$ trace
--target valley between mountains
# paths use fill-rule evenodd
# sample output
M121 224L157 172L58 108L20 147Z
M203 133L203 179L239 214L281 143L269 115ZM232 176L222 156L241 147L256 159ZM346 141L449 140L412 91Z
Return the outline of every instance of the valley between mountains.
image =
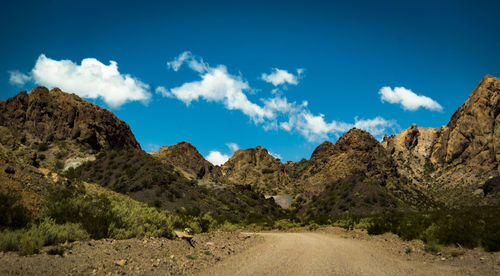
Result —
M498 275L500 264L500 119L500 79L486 75L446 125L427 128L412 125L398 134L387 136L380 142L366 131L354 128L345 133L336 142L325 141L314 150L309 159L285 162L274 157L262 146L239 150L222 166L212 165L187 141L163 147L149 154L143 150L128 125L111 112L66 91L38 87L0 102L0 250L6 252L0 254L1 274L43 273L36 270L24 270L16 264L53 262L63 268L44 271L50 274L106 273L145 274L189 274L208 271L220 275L238 271L242 274L365 274L467 274ZM111 252L101 257L107 264L91 259L93 247ZM155 262L139 269L125 264L139 264L142 252ZM273 263L285 265L295 258L303 265L274 268ZM77 269L72 271L63 260L75 260ZM126 255L126 246L134 249L134 256ZM247 236L238 232L243 230L259 233ZM156 244L148 249L141 242ZM85 254L86 260L74 255ZM33 255L22 258L16 255Z

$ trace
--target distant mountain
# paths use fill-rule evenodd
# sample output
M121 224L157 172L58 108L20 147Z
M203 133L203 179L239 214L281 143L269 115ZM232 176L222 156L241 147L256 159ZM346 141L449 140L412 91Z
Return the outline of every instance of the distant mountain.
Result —
M328 150L308 162L298 179L303 182L305 201L301 211L315 215L338 215L346 212L362 214L378 213L384 210L399 210L422 209L432 207L433 202L416 187L410 184L406 177L399 175L396 165L387 151L377 140L367 132L359 129L351 129L337 140L336 144L328 145ZM324 143L317 148L325 148Z
M202 180L210 182L219 183L221 180L221 171L219 166L215 166L206 160L198 151L195 147L188 142L180 142L174 145L161 147L158 151L151 153L153 157L159 160L163 163L172 166L183 174L186 178L197 180Z
M285 165L278 159L269 154L268 150L258 145L256 148L252 148L236 151L230 159L221 166L222 175L227 182L246 185L250 185L257 190L271 195L280 193L293 192L295 188L288 175Z

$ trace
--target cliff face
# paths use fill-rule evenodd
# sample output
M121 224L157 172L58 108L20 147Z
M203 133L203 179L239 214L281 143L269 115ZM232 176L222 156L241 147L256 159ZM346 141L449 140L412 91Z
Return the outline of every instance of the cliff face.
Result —
M188 142L181 142L175 145L161 147L158 151L151 153L153 157L161 161L162 163L170 165L184 174L184 176L190 179L202 180L212 182L220 182L221 178L221 174L220 167L215 166L206 160L204 158L193 145Z
M18 141L24 144L34 141L49 143L63 140L77 143L94 151L103 149L127 147L140 148L128 125L119 119L111 112L84 100L73 94L65 93L58 89L49 90L44 87L36 87L28 94L25 90L12 98L0 102L0 125L10 129Z
M382 142L382 144L391 154L393 159L397 166L398 172L414 182L414 183L419 184L424 175L432 166L429 162L429 157L439 132L439 129L435 128L425 128L412 125L411 127L395 135L386 136Z

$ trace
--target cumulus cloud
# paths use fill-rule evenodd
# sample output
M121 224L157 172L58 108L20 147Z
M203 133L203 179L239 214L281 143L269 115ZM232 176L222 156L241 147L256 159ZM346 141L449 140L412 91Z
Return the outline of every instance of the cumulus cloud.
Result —
M225 163L230 157L230 156L226 154L222 154L221 152L217 151L210 151L208 155L204 158L208 161L214 165L221 165Z
M200 74L201 80L192 82L185 83L181 86L170 89L170 91L161 94L169 93L175 97L188 105L193 101L198 101L200 98L209 102L216 102L223 103L228 110L239 110L256 122L261 122L265 119L273 115L260 106L250 101L244 92L250 90L248 82L244 81L240 77L229 74L225 66L221 65L214 67L210 67L199 58L193 56L189 52L185 52L172 61L167 63L175 72L183 63L187 62L190 68Z
M168 67L176 72L185 62L193 70L199 73L201 80L185 83L169 90L163 87L157 87L156 92L168 97L173 97L189 105L193 101L202 100L221 103L229 110L239 110L248 116L257 124L262 125L265 130L276 130L280 129L289 132L299 133L309 141L316 142L322 139L328 139L330 135L338 136L354 127L366 130L379 137L389 128L397 127L396 122L379 117L371 119L361 119L355 118L351 123L333 120L328 122L323 114L314 114L309 110L307 100L300 103L290 101L279 93L279 89L272 91L273 97L261 99L262 104L258 104L249 100L245 93L252 90L248 83L240 77L229 74L225 66L221 65L212 68L200 58L188 52L184 52L173 60L167 63ZM275 68L273 73L261 77L276 85L287 84L297 84L299 76L303 73L302 69L297 70L296 76L284 70ZM223 157L228 156L214 150L211 157ZM233 145L226 144L233 151Z
M113 108L117 108L127 102L134 101L141 101L145 103L150 99L149 87L150 86L127 74L121 74L118 70L117 62L111 60L108 66L93 58L87 58L82 60L80 65L68 60L55 60L47 57L42 53L38 58L34 67L29 75L14 71L10 72L11 76L10 79L11 83L22 84L29 80L33 80L36 84L46 86L50 88L57 87L65 91L77 94L81 97L93 99L102 98L106 104Z
M9 75L10 75L9 80L9 82L11 85L22 86L26 83L32 79L30 75L25 74L17 70L13 70L15 71L8 71Z
M272 71L269 75L264 73L261 75L261 79L276 86L288 83L289 84L293 85L297 85L298 84L298 80L303 72L303 69L297 69L297 75L292 74L290 73L286 70L275 68L274 67Z
M393 89L389 87L382 87L379 91L381 98L382 102L388 102L394 104L399 104L406 110L414 111L422 107L434 111L442 111L442 107L439 103L428 97L421 95L416 94L410 90L403 87L396 87Z
M239 146L235 143L226 143L227 147L233 152L237 151L238 149L239 151Z

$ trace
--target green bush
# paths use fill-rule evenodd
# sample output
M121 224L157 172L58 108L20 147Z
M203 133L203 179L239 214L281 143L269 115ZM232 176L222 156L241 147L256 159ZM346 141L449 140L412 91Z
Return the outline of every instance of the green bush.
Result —
M63 224L56 224L54 220L49 218L46 218L39 224L32 225L30 228L26 229L11 231L13 230L6 230L0 233L0 250L5 251L19 251L19 255L29 255L38 253L42 246L51 245L62 243L67 241L86 240L90 238L90 235L82 228L80 224L69 223Z
M429 244L458 245L468 248L472 248L482 245L488 251L500 251L500 218L498 215L500 208L496 207L477 207L455 210L442 210L424 213L391 213L374 216L368 228L368 234L381 234L387 232L395 233L405 240L420 239Z
M41 143L39 144L38 145L38 151L42 152L48 150L48 144L46 143Z
M30 211L20 203L21 196L17 193L8 191L10 192L4 193L0 192L0 229L5 228L20 228L26 226L31 220L32 215Z
M104 238L108 236L110 226L116 219L111 211L111 203L109 199L102 195L89 195L85 193L85 189L81 185L75 184L67 187L56 188L51 191L46 202L46 215L54 219L59 224L68 223L80 223L85 230L90 234L92 238L97 239Z

